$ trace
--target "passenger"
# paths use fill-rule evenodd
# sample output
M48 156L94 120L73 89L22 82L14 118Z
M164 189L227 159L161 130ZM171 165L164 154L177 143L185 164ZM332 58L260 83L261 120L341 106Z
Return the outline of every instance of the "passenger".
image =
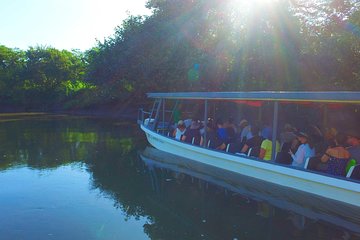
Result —
M208 147L212 149L220 149L224 147L224 145L222 146L220 145L225 144L221 141L220 141L217 135L217 127L216 127L214 122L213 119L208 119L206 135L209 144Z
M272 150L272 131L263 131L263 137L266 139L262 141L262 142L260 150L259 158L265 160L271 160ZM280 144L277 140L276 142L276 152L279 152L280 150Z
M251 148L252 150L251 155L257 157L259 156L260 151L260 147L262 143L263 139L263 138L259 136L260 129L258 126L254 125L251 128L251 133L253 137L249 139L247 139L244 146L242 147L241 152L247 154L249 149Z
M292 166L300 167L303 168L305 163L305 159L311 157L315 156L315 152L314 147L311 141L311 140L307 134L302 132L299 132L296 134L298 139L301 144L298 148L295 154L290 150L289 149L289 153L291 156L293 161L292 162Z
M324 131L324 137L323 141L315 146L315 151L316 155L320 155L319 160L316 166L316 170L323 172L326 172L328 167L328 164L321 161L321 158L326 151L330 148L336 147L335 138L337 134L337 130L335 128L331 127L332 128L326 128Z
M190 118L189 119L185 119L184 122L186 128L189 128L190 127L193 120Z
M338 133L335 138L335 146L333 147L328 148L325 153L321 158L321 162L323 163L327 163L327 165L325 171L327 173L339 176L344 176L345 174L346 165L350 157L350 153L346 150L344 146L346 143L347 138L345 134L341 133Z
M352 133L347 133L347 144L351 146L350 147L346 149L349 151L351 158L355 159L357 163L360 163L360 138L358 134L351 132Z
M310 125L309 130L310 130L309 135L312 139L313 141L318 142L322 140L323 140L324 137L322 132L318 126L314 125Z
M294 149L297 144L297 137L294 132L295 132L294 128L289 124L288 123L284 125L284 129L282 133L280 133L280 142L282 146L282 147L281 151L286 152L287 152L291 149Z
M225 143L227 142L228 137L227 132L225 128L222 120L220 119L219 118L216 122L217 130L217 134L219 138L219 139Z
M177 124L177 126L173 133L173 137L178 140L181 140L182 134L183 136L186 131L186 127L185 124L183 120L179 120Z
M207 126L206 131L207 137L209 140L211 135L212 136L214 134L216 134L214 129L215 129L214 124L214 122L212 118L208 118L207 122ZM205 132L205 128L201 129L201 133L203 136Z
M308 134L309 132L309 137L310 137L313 143L315 151L315 155L320 155L325 152L328 147L328 143L324 141L324 136L320 129L315 125L310 125L308 129L309 129Z
M240 121L239 125L240 129L239 134L240 132L239 140L240 138L240 142L245 143L247 139L248 139L252 138L251 131L250 132L251 127L246 119L244 119Z
M331 128L325 130L325 132L324 137L327 148L332 148L336 146L336 144L335 139L338 132L336 129L336 128L331 127Z
M236 131L237 131L236 127L232 118L230 117L224 125L225 128L228 136L228 142L231 143L235 142L236 140Z
M228 137L227 133L222 120L220 119L219 118L216 122L217 131L216 129L217 138L220 144L219 145L216 149L221 150L225 150L227 145Z
M265 120L265 122L263 128L262 128L260 136L261 136L266 139L269 135L270 133L272 136L272 132L271 121L269 120Z
M184 134L181 139L183 141L187 143L192 143L193 138L194 140L194 144L197 145L202 145L203 141L203 139L200 133L200 125L198 120L193 120L189 128L187 128Z

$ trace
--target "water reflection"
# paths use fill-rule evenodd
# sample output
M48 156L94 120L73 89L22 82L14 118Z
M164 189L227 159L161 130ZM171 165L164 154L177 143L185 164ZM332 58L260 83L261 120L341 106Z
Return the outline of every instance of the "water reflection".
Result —
M314 210L299 206L299 202L309 203L297 195L286 196L286 201L279 200L280 190L273 187L253 188L258 182L201 165L194 164L150 148L145 149L146 140L135 124L108 120L91 119L57 116L34 115L30 118L22 116L9 117L0 123L0 212L0 238L4 236L13 236L7 239L48 239L52 237L59 239L305 239L359 239L358 215L354 214L346 215L349 209L328 212L328 216L322 217L325 210L320 207ZM324 205L323 199L316 199L319 205ZM346 218L337 216L345 214Z
M193 223L202 230L201 236L210 236L220 239L248 238L255 239L360 239L359 215L355 213L359 210L347 205L342 206L314 196L305 195L296 191L282 190L278 187L258 182L258 180L242 177L225 171L201 164L150 148L147 148L141 155L148 169L154 191L168 196L176 193L176 197L171 196L170 199L176 199L177 205L176 209L191 216ZM317 204L309 204L312 200L321 201L321 207ZM190 201L192 206L184 206L183 201ZM195 209L199 212L199 217L192 214ZM183 188L187 189L183 194L177 195ZM293 201L300 196L300 201ZM322 204L326 203L327 207Z
M114 120L86 119L71 117L38 115L29 117L25 116L14 116L6 118L6 121L0 121L0 213L0 239L117 239L121 238L130 239L148 239L143 227L147 220L146 216L135 217L113 206L120 206L115 193L116 187L109 190L101 188L102 184L113 180L117 182L118 178L114 179L113 176L118 176L123 166L130 166L125 170L129 173L136 171L131 164L131 158L137 158L137 145L144 146L145 140L136 135L140 132L133 131L138 128L133 124L119 125Z
M55 168L66 163L79 162L92 162L99 151L104 151L107 149L120 149L115 153L123 155L128 153L135 148L133 141L134 136L130 137L131 129L125 128L121 129L122 133L120 137L119 132L113 132L114 124L107 125L107 129L99 129L99 124L100 120L86 120L79 118L71 117L42 115L37 118L26 118L22 115L19 115L23 118L12 118L6 120L6 124L0 130L0 136L1 142L0 155L3 159L0 163L0 169L4 169L18 165L25 164L34 168Z

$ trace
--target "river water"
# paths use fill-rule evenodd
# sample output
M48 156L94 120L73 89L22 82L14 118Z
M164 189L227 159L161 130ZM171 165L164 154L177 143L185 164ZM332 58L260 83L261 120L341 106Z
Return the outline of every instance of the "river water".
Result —
M144 135L133 122L116 120L40 114L23 115L19 114L1 114L0 122L0 239L124 239L128 240L155 239L239 239L360 239L360 226L355 215L360 216L360 211L344 212L345 217L331 212L325 213L320 210L307 208L298 203L290 204L265 192L254 194L247 180L240 177L202 166L202 173L193 169L179 167L173 157L149 148ZM215 171L217 176L206 174ZM271 185L264 188L271 189Z

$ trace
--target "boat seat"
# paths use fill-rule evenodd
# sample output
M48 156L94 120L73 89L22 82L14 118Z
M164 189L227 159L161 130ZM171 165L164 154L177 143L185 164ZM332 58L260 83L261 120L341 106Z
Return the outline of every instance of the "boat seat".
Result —
M353 179L360 180L360 165L354 165L356 166L352 166L349 170L346 176L348 178Z
M321 157L317 156L314 157L307 158L305 161L304 168L305 169L310 170L314 170L316 171L318 167L318 165L322 162L320 161Z
M284 152L288 153L291 147L291 144L293 143L289 142L284 142L286 143L282 143L280 147L280 152Z
M231 145L230 142L228 145L227 143L226 150L224 151L229 152L229 149Z
M310 157L309 157L305 159L304 168L305 169L307 169L310 159Z
M155 119L153 118L146 118L144 121L144 126L148 126L154 123L155 121Z
M357 163L355 159L350 159L347 164L346 167L346 173L348 173L351 167L357 165Z
M248 151L247 156L251 156L250 155L252 151L252 148L249 148Z
M217 145L216 147L216 141L211 139L209 139L207 145L208 148L211 149L216 149Z
M292 163L292 159L290 154L287 152L281 151L276 154L275 162L277 163L289 165Z
M165 136L170 137L171 137L171 135L170 131L166 131L168 130L164 131L164 129L157 129L156 132Z
M221 143L217 138L215 135L210 135L208 139L209 139L207 143L207 147L210 149L216 149Z
M198 138L194 137L193 136L191 143L191 144L196 145L200 145L201 138L199 136Z
M249 149L247 155L248 156L255 157L259 157L260 151L260 146L256 147L254 147Z
M236 153L239 152L238 149L237 144L235 143L229 143L228 145L227 143L226 152L232 153Z

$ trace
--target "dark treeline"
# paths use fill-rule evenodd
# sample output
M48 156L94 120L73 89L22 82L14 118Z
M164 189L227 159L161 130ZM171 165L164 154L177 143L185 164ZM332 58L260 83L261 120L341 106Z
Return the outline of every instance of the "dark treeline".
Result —
M115 30L114 34L85 52L59 50L48 47L32 47L25 51L0 46L0 101L5 104L25 107L29 109L67 109L92 107L104 104L120 106L142 102L146 92L159 91L239 91L264 90L360 90L360 4L355 0L312 1L306 0L251 1L241 0L148 0L147 5L153 12L152 16L130 16Z

